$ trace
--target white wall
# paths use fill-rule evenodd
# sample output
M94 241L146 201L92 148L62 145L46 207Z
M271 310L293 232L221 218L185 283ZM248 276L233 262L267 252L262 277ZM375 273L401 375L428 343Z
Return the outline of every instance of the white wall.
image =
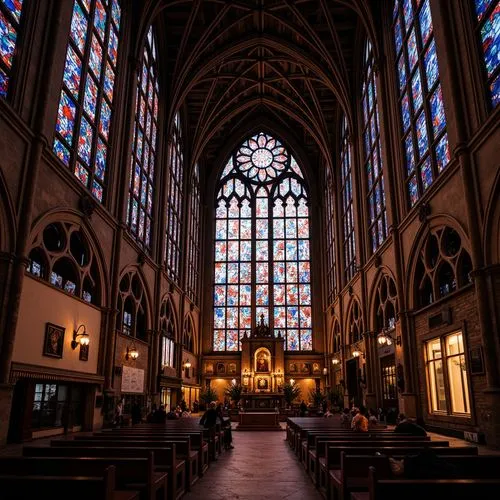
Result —
M98 309L70 296L64 292L60 291L45 283L27 276L24 281L20 307L18 324L13 353L13 361L22 363L95 374L97 370L98 352L101 321L101 313ZM45 326L47 322L55 324L66 328L64 339L63 357L59 359L42 355L45 335ZM74 351L71 347L71 342L73 338L73 332L82 322L85 326L90 338L88 361L79 361L79 345Z

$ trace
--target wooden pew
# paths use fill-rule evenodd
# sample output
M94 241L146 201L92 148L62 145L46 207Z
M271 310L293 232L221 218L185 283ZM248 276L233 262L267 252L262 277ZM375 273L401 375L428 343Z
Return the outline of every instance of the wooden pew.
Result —
M125 458L57 457L47 458L25 457L0 457L0 469L3 475L81 476L94 477L103 476L106 469L111 466L115 466L116 487L121 490L139 490L147 500L156 500L159 491L163 499L167 499L167 481L168 473L154 472L154 460L152 451L147 458Z
M327 455L320 460L320 475L319 486L321 491L332 492L334 477L336 474L336 470L340 469L341 465L341 455L343 451L347 454L365 455L369 455L373 456L379 453L391 457L396 456L415 455L425 450L424 447L413 444L406 447L378 446L373 447L329 446L327 448ZM442 447L434 450L441 456L458 455L478 456L478 447L468 446L463 447Z
M103 457L148 458L151 452L153 452L156 471L168 472L169 479L168 481L169 497L175 499L180 498L185 492L186 475L185 474L185 461L177 459L176 452L176 445L172 444L167 447L153 447L146 446L140 447L136 446L128 447L119 446L117 447L108 443L108 446L69 446L65 447L61 446L54 447L28 446L23 446L23 456L36 457Z
M331 483L334 489L330 498L349 500L351 492L368 490L369 484L369 467L375 467L379 479L400 479L393 476L391 470L388 456L374 456L341 453L341 468L332 472L333 481ZM454 466L461 479L493 479L498 476L500 468L500 455L489 455L471 456L451 455L449 456L440 456L449 464ZM404 457L394 457L400 459Z
M494 498L498 496L498 492L500 488L500 479L455 479L421 480L406 479L398 480L378 479L376 471L374 467L370 467L369 478L369 492L351 493L351 500L400 500L403 498L406 500L420 500L424 498L451 498L454 500L468 500L476 498Z
M70 476L10 475L0 475L0 488L2 500L24 500L34 498L63 498L67 496L74 500L139 500L139 491L123 491L115 490L115 466L106 468L102 477Z

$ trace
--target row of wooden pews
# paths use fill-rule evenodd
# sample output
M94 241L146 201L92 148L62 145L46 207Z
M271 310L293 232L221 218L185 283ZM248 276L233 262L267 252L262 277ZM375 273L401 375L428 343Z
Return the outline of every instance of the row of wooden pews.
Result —
M62 498L62 493L76 500L132 500L139 499L158 500L180 499L206 471L211 461L216 460L223 449L223 432L219 426L209 430L199 426L198 419L184 418L162 424L140 424L132 427L104 430L90 434L75 435L73 439L52 440L49 446L27 445L23 447L23 456L0 458L0 490L2 499L9 500L29 498L34 495L49 499L49 491L51 497Z
M422 499L426 497L437 498L437 495L449 495L453 498L487 498L497 494L500 483L498 472L500 465L500 455L478 455L478 448L473 446L450 447L448 441L434 441L427 437L397 434L383 426L378 426L366 433L357 433L340 427L340 422L336 419L288 418L286 439L312 480L324 497L330 500L363 500ZM390 465L389 456L399 460L406 456L417 455L430 448L438 458L443 458L461 479L445 477L437 479L408 479L393 475Z

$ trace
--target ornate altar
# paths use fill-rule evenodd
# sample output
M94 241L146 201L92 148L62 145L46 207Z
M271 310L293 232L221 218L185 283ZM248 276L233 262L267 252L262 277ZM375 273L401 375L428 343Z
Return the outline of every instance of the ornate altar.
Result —
M250 335L246 335L242 338L241 367L241 379L244 390L243 397L244 407L248 410L273 410L277 407L281 407L283 403L282 389L284 382L284 338L278 333L277 337L265 322L262 314L260 322Z

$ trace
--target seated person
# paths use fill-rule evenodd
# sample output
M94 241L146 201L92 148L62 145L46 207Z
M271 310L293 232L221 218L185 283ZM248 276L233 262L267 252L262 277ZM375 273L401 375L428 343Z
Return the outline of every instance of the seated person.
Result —
M365 409L361 408L356 410L358 411L357 412L353 418L351 424L351 429L355 432L368 432L368 420L364 415L364 410Z
M378 424L379 423L376 412L373 408L369 410L369 417L368 419L370 428L375 428Z
M455 465L447 462L445 458L438 456L432 448L426 448L416 455L408 455L402 460L398 460L391 457L389 459L391 470L394 476L401 476L407 479L451 479L460 477L459 471Z
M176 413L174 406L173 408L173 405L168 413L167 412L166 419L169 420L176 420L178 417L177 411Z
M412 420L407 418L403 415L400 414L400 418L398 418L399 422L393 431L396 433L402 433L409 434L413 436L419 436L423 437L428 436L424 428L418 425Z
M351 414L348 408L344 408L343 412L341 413L340 420L341 427L348 429L350 428L352 419Z
M217 420L218 417L216 409L217 404L214 400L210 404L208 409L204 414L200 420L200 425L202 425L206 428L208 428L215 427Z

